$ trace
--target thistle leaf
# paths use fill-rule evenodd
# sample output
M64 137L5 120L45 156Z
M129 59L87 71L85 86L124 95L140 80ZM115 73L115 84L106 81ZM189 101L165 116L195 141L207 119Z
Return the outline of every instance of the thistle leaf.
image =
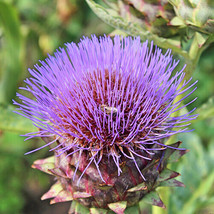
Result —
M55 167L54 158L54 156L51 156L51 157L44 159L37 160L33 163L32 168L35 168L39 170L49 174L54 174L49 170L52 169Z
M55 168L53 169L49 169L48 171L53 175L62 177L66 178L70 178L64 173L66 172L64 172L59 168Z
M169 158L167 162L170 163L177 162L182 156L188 152L190 151L188 150L175 150L171 155Z
M50 201L50 204L54 204L55 203L69 201L73 200L72 194L69 192L63 190L60 192L59 193L55 198Z
M93 196L89 193L85 192L75 192L74 191L73 196L74 199L83 198L87 198Z
M169 157L176 151L178 151L176 149L172 149L174 148L178 148L182 142L180 141L177 142L173 144L168 145L171 147L173 148L169 148L168 148L165 150L163 160L167 160L168 162ZM184 152L185 155L186 151L187 150L178 150L180 151L181 151L182 156Z
M112 203L108 204L108 207L117 214L124 214L125 208L126 210L127 202L128 201L119 201L121 202Z
M79 203L77 203L75 209L75 214L84 214L82 213L86 214L89 214L90 213L89 209Z
M156 206L160 207L165 208L165 206L163 202L160 198L157 192L155 191L153 191L149 193L142 199L142 202Z
M63 188L60 182L59 181L57 182L53 185L52 186L48 192L44 194L41 198L41 200L43 200L56 197L59 193L60 192L64 189Z
M143 190L147 189L147 187L145 183L144 182L128 190L128 192L134 192Z
M185 185L181 182L175 179L169 179L171 180L167 180L160 183L159 186L163 186L176 187L185 187Z
M159 182L165 181L171 179L180 175L180 174L176 172L169 169L164 169L160 174L157 180Z

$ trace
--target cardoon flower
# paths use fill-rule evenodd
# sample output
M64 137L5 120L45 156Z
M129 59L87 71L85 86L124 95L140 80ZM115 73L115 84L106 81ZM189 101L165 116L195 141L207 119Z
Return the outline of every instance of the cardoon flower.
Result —
M140 38L134 38L128 37L121 40L119 36L113 38L92 36L92 38L83 38L79 44L67 43L65 48L59 48L53 56L49 56L45 61L40 61L40 65L35 65L34 69L29 71L32 77L25 80L26 87L22 89L31 93L35 99L30 99L18 93L22 103L13 102L22 110L22 115L32 120L34 124L38 128L38 132L27 134L28 138L40 137L45 141L45 145L28 153L36 151L49 145L50 151L54 151L54 156L43 160L38 160L32 166L55 176L57 182L41 199L53 198L51 203L73 200L70 213L78 213L79 203L90 209L90 213L102 213L104 209L110 209L117 213L123 213L126 207L137 206L140 200L159 206L165 207L155 191L157 186L182 186L183 184L173 178L180 174L165 168L168 160L175 161L187 151L179 148L180 142L170 145L165 145L166 139L175 134L188 131L189 122L197 116L191 114L194 110L182 115L178 114L179 110L192 103L195 99L183 106L182 101L197 88L192 89L196 82L190 85L190 80L184 80L185 75L184 70L176 71L177 61L173 60L170 50L163 54L161 49L154 47L147 42L141 43Z

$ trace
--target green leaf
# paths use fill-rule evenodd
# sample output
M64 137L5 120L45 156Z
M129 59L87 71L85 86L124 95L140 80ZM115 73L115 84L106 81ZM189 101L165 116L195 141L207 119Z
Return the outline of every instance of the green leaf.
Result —
M165 206L159 196L157 192L155 191L153 191L149 193L141 200L145 203L150 204L151 204L151 205L160 207L165 208Z
M170 163L177 162L181 157L189 151L190 150L175 150L170 157L169 156L168 163Z
M160 174L157 180L159 182L160 182L171 179L180 175L178 172L173 171L169 169L164 169Z
M89 209L79 203L77 203L75 209L75 214L84 214L82 213L86 214L90 214L90 213Z
M130 192L134 192L143 190L147 189L147 187L145 183L146 182L144 182L126 191Z
M127 206L127 201L118 201L120 202L112 203L108 204L108 207L117 214L123 214Z
M141 212L139 210L139 205L135 205L135 206L128 207L125 211L124 213L127 214L140 214Z
M126 34L125 32L118 29L116 29L110 33L109 36L113 37L117 35L122 35L120 36L126 37L127 36L127 32Z
M175 179L169 179L171 180L167 180L160 183L159 186L163 186L176 187L185 187L183 183Z
M171 25L176 26L185 26L185 24L182 18L175 16L170 22Z
M182 50L178 47L171 43L168 39L161 37L158 36L149 32L144 29L138 24L134 22L130 22L121 17L120 15L114 13L116 13L117 12L111 9L107 9L96 3L92 0L86 0L86 1L95 14L105 22L110 25L114 27L123 31L132 36L140 36L143 41L147 40L152 41L157 45L162 48L167 49L169 48L178 53L188 58L187 52Z
M0 1L0 29L3 28L3 35L1 40L3 40L2 47L0 54L0 71L2 71L2 75L0 85L0 103L7 103L11 102L12 98L14 98L16 92L17 84L22 68L22 58L23 56L21 52L22 48L22 39L20 31L20 25L16 9L6 2Z
M90 214L107 214L108 210L96 208L90 208Z
M9 131L21 133L28 133L37 131L36 127L33 126L32 122L28 119L13 112L15 109L14 107L10 105L6 106L0 104L0 130L7 131Z
M192 121L192 123L194 123L200 120L203 120L209 118L214 117L214 96L210 98L209 99L207 102L197 109L195 113L200 115L198 116L197 120Z

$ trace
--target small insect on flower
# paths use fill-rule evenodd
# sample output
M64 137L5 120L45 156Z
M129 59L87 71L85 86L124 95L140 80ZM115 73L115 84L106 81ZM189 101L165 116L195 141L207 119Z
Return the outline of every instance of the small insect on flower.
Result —
M187 132L190 121L197 117L191 114L196 108L184 114L178 114L179 110L191 104L196 98L184 105L182 101L196 90L195 83L189 84L191 79L185 80L184 66L182 70L176 71L179 61L173 60L170 49L163 54L161 49L154 47L152 43L148 47L148 41L141 43L140 38L121 38L117 35L112 39L106 36L98 38L92 35L92 38L83 38L78 45L71 43L67 43L65 48L60 48L53 56L49 56L45 61L40 61L40 65L35 65L34 69L29 71L32 76L25 80L26 87L20 88L34 95L34 100L18 93L21 103L14 101L15 105L19 106L20 114L32 120L35 126L39 128L38 132L26 134L27 138L42 137L46 144L30 152L36 151L47 146L54 152L54 156L43 160L39 160L34 163L33 167L52 174L56 177L57 181L50 191L44 195L41 199L53 198L51 203L73 200L82 204L90 209L95 207L114 210L116 213L122 213L121 209L138 204L139 201L153 197L155 189L163 183L167 185L181 186L183 184L173 179L180 174L166 168L168 158L174 151L176 159L181 156L187 151L179 147L180 142L165 146L166 139L174 134ZM156 194L152 204L165 207ZM115 211L115 206L120 210Z
M114 114L118 112L117 108L113 107L110 107L103 104L102 106L101 104L101 110L105 113L109 115L109 114L113 113Z

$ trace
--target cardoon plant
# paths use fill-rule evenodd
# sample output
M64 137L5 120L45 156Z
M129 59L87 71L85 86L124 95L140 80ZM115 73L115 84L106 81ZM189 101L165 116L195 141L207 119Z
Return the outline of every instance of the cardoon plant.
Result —
M147 42L141 43L140 38L133 38L129 37L121 39L118 35L112 39L106 36L98 38L92 35L92 38L83 38L79 44L67 43L65 48L61 48L55 52L54 56L50 56L44 61L40 61L40 65L35 65L34 69L28 69L32 77L25 80L26 86L22 89L30 92L34 99L18 94L21 103L13 102L19 106L20 114L32 120L34 124L38 128L38 132L27 134L28 138L41 137L45 142L44 146L27 153L36 151L44 147L50 146L50 151L54 151L54 155L46 159L34 161L33 167L55 176L57 181L41 199L53 198L50 203L73 201L69 213L83 213L83 211L79 211L81 204L85 207L85 213L107 213L114 212L120 214L131 207L136 206L136 212L140 213L138 205L140 201L163 207L164 205L155 190L159 186L184 186L181 182L173 179L180 174L166 168L167 162L175 161L187 151L179 147L181 141L168 146L165 141L174 134L187 132L189 123L197 116L191 114L194 110L182 115L178 111L191 103L196 99L185 105L181 102L196 89L195 83L189 84L191 80L184 80L184 68L177 72L178 61L173 60L170 49L163 53L161 49L154 47Z

